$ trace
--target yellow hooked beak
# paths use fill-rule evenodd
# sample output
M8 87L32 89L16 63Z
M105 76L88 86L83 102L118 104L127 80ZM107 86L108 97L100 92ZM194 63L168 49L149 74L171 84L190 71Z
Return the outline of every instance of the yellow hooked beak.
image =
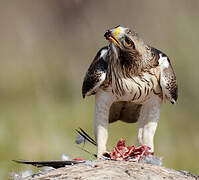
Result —
M111 37L111 39L114 43L120 47L120 43L116 37Z
M105 38L111 42L113 42L119 47L121 47L120 41L118 40L117 36L120 32L120 28L114 28L116 29L109 30L104 34Z

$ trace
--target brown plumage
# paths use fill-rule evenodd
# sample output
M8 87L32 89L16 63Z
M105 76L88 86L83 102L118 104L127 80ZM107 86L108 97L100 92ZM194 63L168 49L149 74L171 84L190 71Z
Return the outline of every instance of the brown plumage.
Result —
M102 48L97 54L87 72L83 82L82 91L83 97L96 94L95 117L95 134L98 146L98 155L100 156L106 149L108 122L110 123L119 120L126 122L139 122L138 139L139 144L145 144L151 146L153 151L153 138L156 128L159 115L159 110L162 103L162 99L167 98L171 103L175 103L177 99L177 84L175 75L169 59L164 53L144 43L144 42L138 35L138 34L128 28L119 26L107 31L105 34L105 38L110 42L109 46Z

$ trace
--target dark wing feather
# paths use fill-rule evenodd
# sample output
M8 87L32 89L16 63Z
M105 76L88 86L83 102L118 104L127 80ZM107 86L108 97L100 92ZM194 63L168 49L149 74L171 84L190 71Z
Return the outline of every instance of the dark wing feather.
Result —
M109 123L116 122L114 121L120 120L124 122L130 123L134 123L137 122L138 119L140 114L140 110L142 106L143 105L136 104L132 102L120 101L118 102L113 103L110 109L109 114Z
M178 88L177 83L176 76L172 67L171 63L169 59L165 54L158 50L154 48L153 51L157 53L159 57L158 63L159 61L160 73L160 85L162 89L163 93L163 96L173 104L175 104L177 100L178 96Z
M34 161L18 160L12 160L15 162L23 164L27 164L32 165L38 167L42 167L47 166L55 168L65 167L66 165L70 165L82 163L86 162L84 161L65 161L59 160L43 161Z
M104 81L106 76L106 72L108 67L108 64L107 64L105 55L108 50L108 47L106 46L99 50L93 61L90 66L84 78L82 89L82 94L83 98L90 95L95 94L95 93L97 89Z

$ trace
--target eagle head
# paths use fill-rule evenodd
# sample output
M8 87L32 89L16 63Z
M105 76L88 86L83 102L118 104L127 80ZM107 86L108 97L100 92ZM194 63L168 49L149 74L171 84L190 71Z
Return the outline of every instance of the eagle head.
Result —
M119 49L124 50L130 50L135 49L135 44L137 33L131 31L129 28L123 27L119 25L112 29L106 31L106 33L104 35L105 38L110 42L115 44Z
M137 72L142 70L146 66L147 62L151 60L152 59L151 48L146 44L144 42L138 35L134 30L133 32L130 28L124 27L123 27L119 25L114 28L110 29L105 32L104 37L110 42L110 46L112 53L113 58L111 59L119 60L121 66L124 67L136 70Z

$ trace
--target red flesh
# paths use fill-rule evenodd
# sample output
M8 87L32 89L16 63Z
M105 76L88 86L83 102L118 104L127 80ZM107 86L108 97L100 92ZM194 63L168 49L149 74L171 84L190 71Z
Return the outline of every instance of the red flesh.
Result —
M125 142L126 141L122 139L118 141L117 146L113 149L111 153L109 154L111 159L116 160L131 160L140 161L144 157L149 155L153 155L153 152L150 152L151 148L147 146L143 145L144 146L135 147L134 145L126 147Z

